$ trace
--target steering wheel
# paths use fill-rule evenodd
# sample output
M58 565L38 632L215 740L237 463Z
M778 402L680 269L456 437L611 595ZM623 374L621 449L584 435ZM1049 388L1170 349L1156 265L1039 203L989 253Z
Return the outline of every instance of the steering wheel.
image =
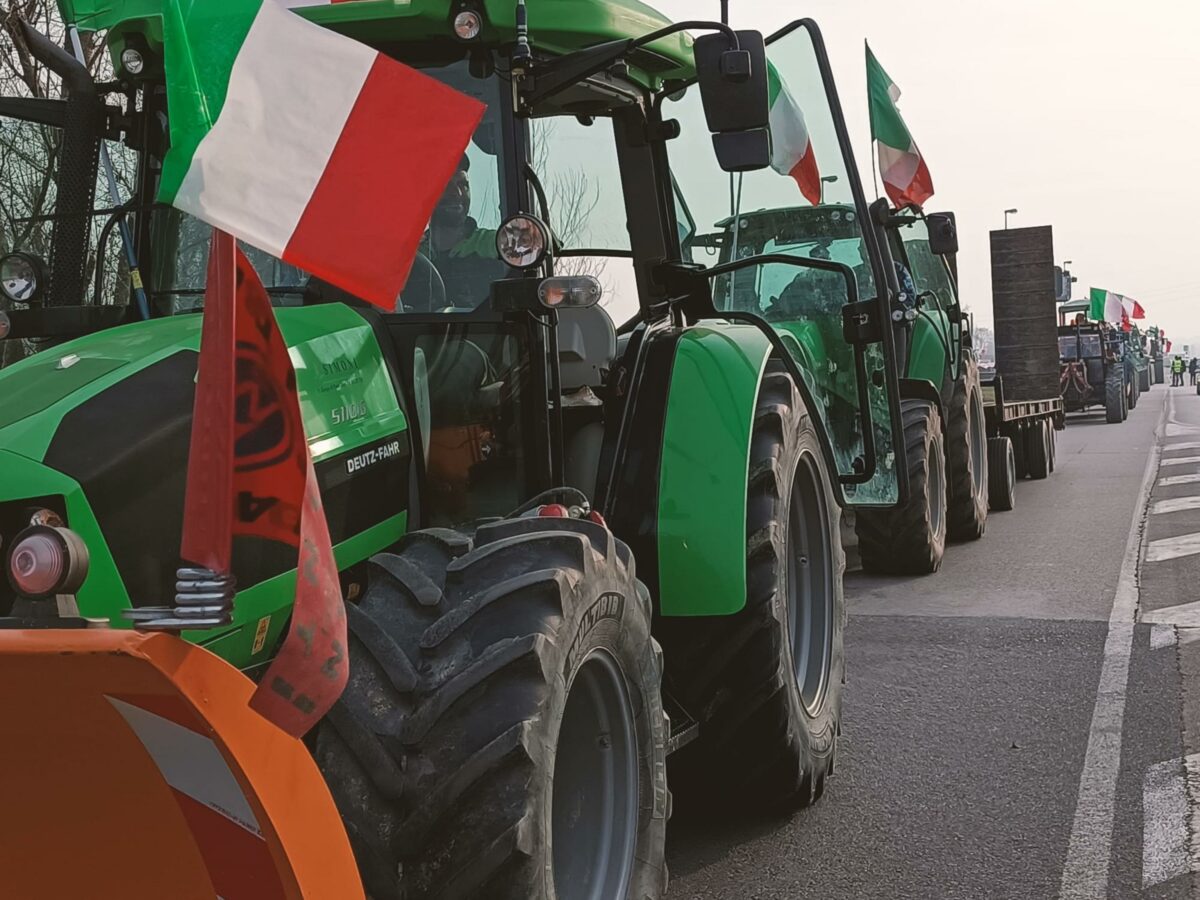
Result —
M401 311L401 306L414 311L431 312L444 308L448 305L446 285L438 269L424 253L417 251L408 279L397 302L397 311Z

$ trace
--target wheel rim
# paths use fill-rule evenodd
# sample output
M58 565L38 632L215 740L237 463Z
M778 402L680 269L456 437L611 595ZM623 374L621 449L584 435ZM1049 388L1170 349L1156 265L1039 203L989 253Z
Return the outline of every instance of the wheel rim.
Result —
M557 741L552 798L552 853L557 900L604 900L627 896L634 864L639 796L635 721L624 678L613 656L597 648L584 660L570 688Z
M972 393L972 405L969 426L970 432L969 436L970 444L972 484L976 496L981 498L986 483L985 448L985 428L983 420L982 404L978 402L978 398Z
M1008 473L1008 493L1011 496L1015 489L1015 485L1017 478L1015 455L1011 442L1008 445L1006 457L1006 465Z
M787 536L787 613L794 675L803 705L810 716L815 716L823 706L828 686L832 653L834 575L832 539L829 531L827 502L818 471L813 460L806 454L799 463L793 484Z
M939 536L943 533L946 503L945 494L946 490L943 463L943 448L939 442L933 441L930 446L928 455L927 500L929 505L931 529L934 536Z

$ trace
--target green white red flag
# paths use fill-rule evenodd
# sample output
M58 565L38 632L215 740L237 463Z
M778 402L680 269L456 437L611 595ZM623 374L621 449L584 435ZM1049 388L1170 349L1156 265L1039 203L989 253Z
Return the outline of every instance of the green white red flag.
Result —
M1089 318L1099 321L1104 321L1121 326L1123 330L1128 331L1132 329L1132 320L1145 318L1145 311L1136 300L1101 288L1090 288Z
M358 42L312 23L291 12L286 6L315 5L299 0L165 0L163 22L171 146L164 163L158 198L379 306L392 309L429 218L483 112L482 104Z
M867 79L871 131L876 147L880 172L886 193L895 207L899 209L909 206L919 207L934 194L934 187L925 161L896 105L901 91L883 69L867 45L866 52Z
M814 206L821 202L821 180L810 135L802 111L783 81L776 68L768 62L769 129L772 141L771 167L780 174L792 177L796 182L803 196Z

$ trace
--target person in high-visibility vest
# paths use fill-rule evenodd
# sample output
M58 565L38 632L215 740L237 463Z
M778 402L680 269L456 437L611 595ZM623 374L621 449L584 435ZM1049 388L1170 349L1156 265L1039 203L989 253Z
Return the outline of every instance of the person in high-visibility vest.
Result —
M1181 356L1176 355L1173 359L1171 364L1172 380L1172 386L1183 386L1183 380L1184 364Z

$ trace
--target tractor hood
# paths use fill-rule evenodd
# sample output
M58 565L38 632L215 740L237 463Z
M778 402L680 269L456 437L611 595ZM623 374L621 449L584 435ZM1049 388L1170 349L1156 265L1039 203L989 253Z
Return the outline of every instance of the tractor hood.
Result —
M49 507L59 512L87 544L92 564L78 599L83 615L113 618L127 605L160 605L170 600L178 565L202 316L187 315L121 326L49 348L0 372L0 538L28 523L28 507ZM346 305L329 304L275 311L295 371L302 415L339 567L355 564L398 538L407 525L410 447L407 424L374 325ZM244 652L229 655L242 665L266 645L243 626L253 617L281 630L292 590L270 586L295 567L294 547L239 537L234 544L233 568L239 584L235 624L246 637Z

